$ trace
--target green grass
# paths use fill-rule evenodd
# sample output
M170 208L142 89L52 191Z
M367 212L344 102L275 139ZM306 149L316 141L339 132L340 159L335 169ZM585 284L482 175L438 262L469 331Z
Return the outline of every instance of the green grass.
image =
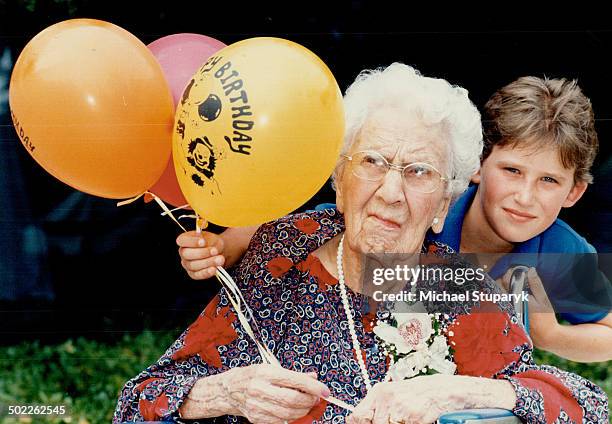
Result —
M0 348L0 407L0 420L5 424L38 423L108 424L111 419L119 391L127 379L132 377L157 359L180 333L178 329L174 331L154 332L148 331L138 334L128 334L116 343L104 343L80 338L52 346L33 342L25 342L18 345ZM563 360L544 352L536 352L537 363L547 363L582 375L604 388L610 398L612 394L612 361L594 364L581 364ZM30 420L6 417L6 405L63 404L70 408L71 414L68 418L34 417Z
M26 423L31 421L20 419L6 417L7 405L50 404L66 405L71 413L67 419L38 416L30 422L58 423L64 422L86 424L108 424L111 420L119 391L127 380L158 359L165 350L181 332L177 331L154 332L148 331L133 335L127 334L116 344L106 344L82 338L67 341L56 346L42 345L37 342L24 343L14 346L0 348L0 403L3 407L0 416L3 423Z

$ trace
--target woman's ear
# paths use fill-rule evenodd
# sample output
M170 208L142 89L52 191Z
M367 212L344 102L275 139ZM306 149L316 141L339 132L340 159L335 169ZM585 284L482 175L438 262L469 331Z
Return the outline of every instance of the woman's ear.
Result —
M471 182L475 184L480 184L481 181L480 168L471 176Z
M583 181L578 181L580 182L575 183L573 187L568 194L562 206L566 208L574 205L583 195L588 187L587 183Z
M343 182L343 173L345 167L342 163L334 172L334 187L336 194L336 207L340 213L344 213L344 202L342 180Z
M336 206L338 210L340 213L344 213L344 202L343 193L340 181L336 180L335 182L336 198Z
M451 199L450 195L446 195L442 201L439 208L435 215L432 223L431 228L434 233L439 234L443 229L446 216L447 216L450 205Z

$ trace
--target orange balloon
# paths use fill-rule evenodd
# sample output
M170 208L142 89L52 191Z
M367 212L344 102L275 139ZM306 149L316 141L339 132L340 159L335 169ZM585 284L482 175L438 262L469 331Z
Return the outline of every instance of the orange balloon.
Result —
M9 100L13 122L22 143L35 160L50 173L65 183L81 191L98 196L116 199L128 198L142 193L156 182L166 167L171 152L173 119L173 100L160 66L146 46L130 33L110 23L92 19L74 19L52 25L33 38L26 46L15 64L9 89Z

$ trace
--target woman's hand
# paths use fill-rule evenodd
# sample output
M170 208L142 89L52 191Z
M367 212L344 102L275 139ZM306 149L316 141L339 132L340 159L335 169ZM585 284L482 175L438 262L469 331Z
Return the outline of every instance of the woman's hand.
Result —
M203 232L199 234L193 231L183 233L177 237L176 242L179 247L179 254L181 258L181 264L191 278L197 280L207 279L215 275L217 271L217 267L225 265L224 246L224 241L222 237L216 234L208 232Z
M436 374L416 377L398 382L385 382L376 384L359 404L347 419L346 424L433 423L443 414L450 411L471 408L497 408L512 409L516 401L516 395L510 383L506 381L464 376Z
M347 424L379 424L408 423L434 423L441 414L449 410L449 400L444 398L445 387L441 387L438 376L421 376L398 382L387 382L379 383L372 387L365 399L361 401L350 416L346 419Z
M322 398L330 395L329 389L317 379L316 373L301 373L266 364L258 364L245 367L231 369L219 374L198 380L190 392L181 409L183 418L202 418L226 415L234 415L246 417L252 423L274 424L294 421L305 416Z
M259 364L249 366L241 369L230 377L224 385L231 403L240 415L246 417L251 423L278 423L289 422L305 416L319 401L321 397L328 397L330 393L329 389L322 383L317 380L316 373L305 374L270 365Z

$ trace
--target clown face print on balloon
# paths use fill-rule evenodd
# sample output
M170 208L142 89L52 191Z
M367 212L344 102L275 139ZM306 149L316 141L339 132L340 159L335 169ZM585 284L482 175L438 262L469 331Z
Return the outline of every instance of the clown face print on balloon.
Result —
M223 150L215 152L215 147L202 124L213 122L220 116L222 109L222 103L219 97L212 93L199 99L191 99L190 94L193 87L197 85L195 77L187 86L181 100L181 118L177 123L176 131L181 136L183 151L185 155L186 164L191 165L188 169L183 166L183 172L198 186L210 190L210 194L220 193L220 187L215 178L215 169L218 160L224 158L225 154ZM185 134L185 122L189 123L190 128L197 128L202 130L190 137Z
M197 173L192 174L192 180L200 186L204 186L203 176L211 180L213 179L214 175L216 159L215 153L212 145L206 136L202 138L197 138L190 141L188 152L191 154L187 158L188 163L197 170Z

